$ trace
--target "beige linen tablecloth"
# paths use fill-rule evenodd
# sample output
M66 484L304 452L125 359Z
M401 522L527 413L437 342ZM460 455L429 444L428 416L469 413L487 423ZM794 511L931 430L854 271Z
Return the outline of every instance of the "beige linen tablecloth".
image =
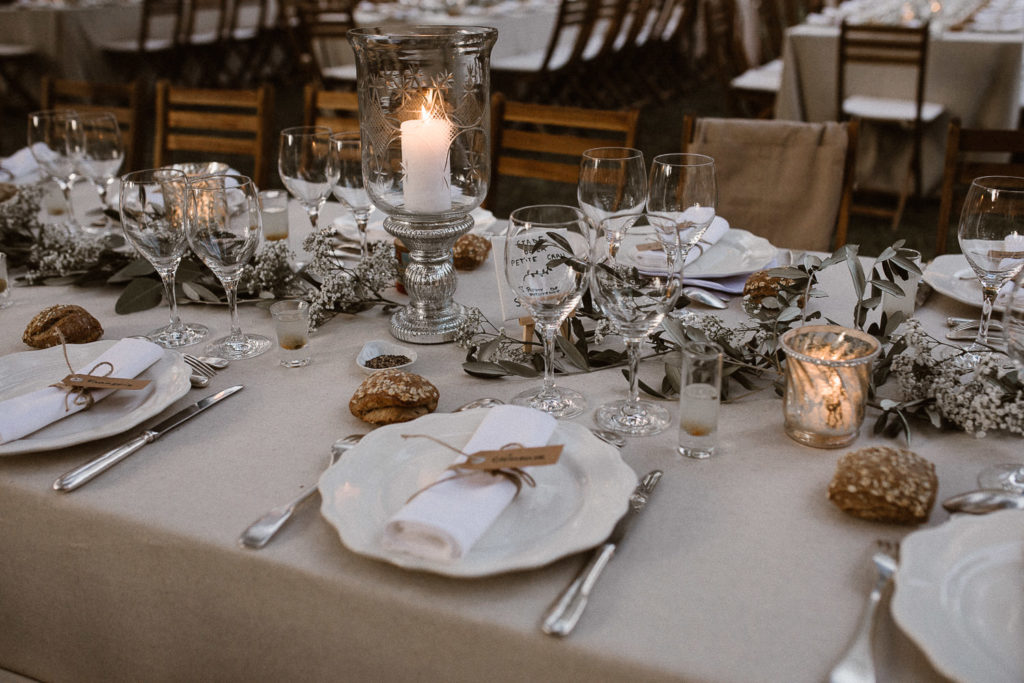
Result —
M122 441L118 437L52 452L0 458L0 667L42 680L168 681L379 680L509 681L564 680L822 681L852 635L873 575L868 555L876 538L899 539L910 530L845 517L824 498L839 452L800 447L783 434L780 402L769 389L722 408L722 454L711 461L691 461L675 455L675 432L628 442L621 455L637 473L662 467L666 477L601 581L577 630L567 641L541 635L540 616L585 560L577 555L534 570L471 581L408 571L351 553L313 507L302 510L263 551L242 550L235 539L252 520L312 484L325 466L333 440L368 428L348 413L347 400L363 377L354 360L362 341L388 337L386 319L374 312L331 320L311 339L312 365L299 370L279 367L274 353L234 363L205 390L194 390L164 414L230 384L245 383L245 390L166 436L72 494L58 494L49 487L57 476ZM109 339L145 332L166 321L166 308L119 317L113 289L15 288L13 306L0 312L0 355L24 350L20 331L38 310L52 303L78 303L101 319ZM983 440L915 425L915 451L937 463L940 499L970 489L981 466L1020 459L1021 439L995 436ZM465 352L450 345L421 346L415 370L439 386L441 412L481 395L507 399L538 380L471 378L459 368ZM938 680L919 650L884 614L877 643L884 680ZM627 387L618 369L558 379L587 395L592 407L625 394ZM498 307L491 264L461 278L456 298L496 315ZM183 318L206 323L214 336L228 331L228 312L221 306L182 306ZM922 317L936 331L944 314L973 315L977 310L935 296ZM248 304L240 309L243 329L272 334L266 311ZM642 374L652 382L661 377L660 362L646 362ZM867 431L855 445L887 443ZM824 283L847 282L844 265ZM928 524L941 524L948 516L938 508ZM592 425L590 410L576 421ZM728 317L741 316L735 301Z

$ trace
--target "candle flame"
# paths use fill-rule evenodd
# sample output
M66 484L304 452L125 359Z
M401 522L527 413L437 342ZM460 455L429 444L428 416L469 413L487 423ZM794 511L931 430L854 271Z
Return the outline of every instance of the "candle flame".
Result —
M429 114L425 106L421 106L421 120L425 121L429 119Z

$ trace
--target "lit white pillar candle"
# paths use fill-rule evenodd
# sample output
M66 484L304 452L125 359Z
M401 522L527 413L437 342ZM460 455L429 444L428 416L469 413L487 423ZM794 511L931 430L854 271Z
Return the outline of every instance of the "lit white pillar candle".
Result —
M404 121L401 125L402 160L405 173L404 184L404 198L406 211L414 213L439 213L451 210L450 181L450 158L449 149L451 125L447 120L431 117L423 107L420 118Z

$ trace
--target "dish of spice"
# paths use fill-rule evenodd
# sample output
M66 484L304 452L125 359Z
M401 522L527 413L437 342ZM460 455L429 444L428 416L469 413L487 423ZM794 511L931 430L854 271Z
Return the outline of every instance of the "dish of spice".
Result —
M406 356L398 354L382 354L368 360L365 364L367 368L378 369L393 368L410 364L412 360Z
M406 369L416 361L417 355L414 350L386 340L376 340L367 342L360 351L356 359L357 364L367 373L372 373L384 369Z

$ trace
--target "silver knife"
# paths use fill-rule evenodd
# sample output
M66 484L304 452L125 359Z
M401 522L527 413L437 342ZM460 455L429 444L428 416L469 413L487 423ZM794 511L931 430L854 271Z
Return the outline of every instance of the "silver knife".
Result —
M628 510L618 522L606 541L593 551L589 560L562 594L555 600L542 623L542 631L549 635L564 637L569 635L578 622L587 604L589 596L601 573L612 557L632 523L640 511L644 509L653 491L663 474L661 470L654 470L644 476L630 497Z
M54 482L53 488L58 491L66 492L74 490L129 456L145 445L154 441L169 431L227 397L241 390L244 385L235 385L204 398L176 413L169 418L145 431L137 437L79 467L64 474Z

